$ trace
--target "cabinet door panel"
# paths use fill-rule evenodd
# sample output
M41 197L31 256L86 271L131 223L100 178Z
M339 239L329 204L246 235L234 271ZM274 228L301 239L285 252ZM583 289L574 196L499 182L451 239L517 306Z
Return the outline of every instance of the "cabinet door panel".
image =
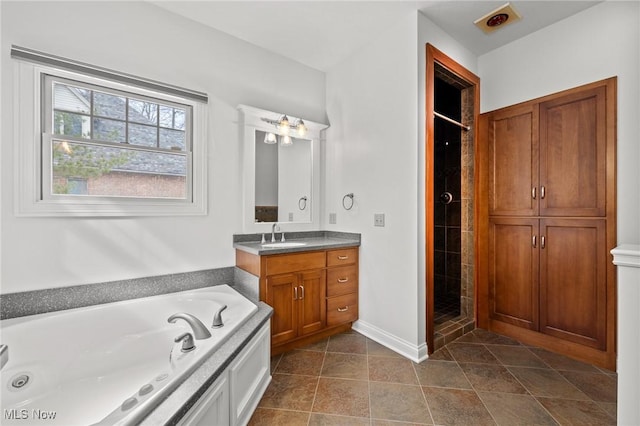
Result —
M538 267L539 263L538 250L534 245L534 236L537 244L538 219L491 218L489 226L489 292L490 318L536 331L538 327Z
M511 215L524 216L537 214L538 208L538 194L532 194L538 183L538 128L537 105L526 105L492 113L488 117L489 181L489 215Z
M563 339L600 349L605 348L606 318L606 280L607 254L605 236L605 220L595 219L574 220L546 219L541 221L541 233L545 238L545 247L540 250L540 302L541 306L540 317L540 331Z
M305 272L300 274L300 285L298 305L300 324L300 336L317 331L325 327L326 319L326 307L325 303L326 289L325 271L323 270Z
M266 279L266 303L273 307L274 311L271 321L272 344L276 344L287 341L294 338L298 335L298 320L296 308L297 301L294 297L298 283L297 274L284 274L268 277Z
M545 188L545 196L540 201L540 215L545 216L605 216L606 162L606 131L605 100L606 90L603 86L592 89L584 90L540 104L540 185Z

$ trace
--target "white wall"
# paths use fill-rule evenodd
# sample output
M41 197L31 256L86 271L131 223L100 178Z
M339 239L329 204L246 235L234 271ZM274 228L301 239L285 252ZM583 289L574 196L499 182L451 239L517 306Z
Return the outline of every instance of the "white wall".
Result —
M46 2L1 2L1 44L0 69L2 73L1 193L1 292L5 293L229 266L233 265L232 233L242 231L240 142L238 136L236 106L241 103L293 114L321 122L325 120L325 85L324 74L143 2ZM13 68L9 52L11 44L22 46L209 93L209 212L207 216L180 218L121 218L103 219L15 218L13 201L13 122L12 107Z
M424 207L424 108L425 43L430 42L475 72L475 57L418 12L412 12L392 25L376 38L327 73L327 112L331 126L327 132L324 161L325 193L324 224L326 228L361 233L360 263L359 329L377 337L415 359L425 348ZM355 194L353 210L346 211L342 206L342 197L351 191ZM373 226L373 213L385 213L386 227ZM337 225L329 225L327 218L330 212L337 212Z
M481 81L481 108L484 112L613 76L618 76L617 206L618 210L618 243L640 243L640 138L640 3L611 1L601 3L578 14L478 58Z

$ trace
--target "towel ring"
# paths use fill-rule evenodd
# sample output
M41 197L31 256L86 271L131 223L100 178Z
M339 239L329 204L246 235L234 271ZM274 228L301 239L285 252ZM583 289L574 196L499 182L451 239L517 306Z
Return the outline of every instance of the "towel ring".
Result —
M299 199L298 204L299 210L305 210L307 205L307 198L308 197L304 196Z
M342 202L343 208L346 210L351 210L353 206L354 202L354 194L352 193L348 193L343 197ZM351 201L347 201L347 198L351 199L349 200Z

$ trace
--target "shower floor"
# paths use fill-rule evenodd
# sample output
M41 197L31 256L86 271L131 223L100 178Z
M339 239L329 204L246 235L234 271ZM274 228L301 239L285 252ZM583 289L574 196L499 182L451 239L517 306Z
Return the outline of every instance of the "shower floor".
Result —
M460 316L460 306L461 302L459 297L449 296L445 296L443 297L436 297L436 300L434 302L434 324L436 325L441 324L454 319Z

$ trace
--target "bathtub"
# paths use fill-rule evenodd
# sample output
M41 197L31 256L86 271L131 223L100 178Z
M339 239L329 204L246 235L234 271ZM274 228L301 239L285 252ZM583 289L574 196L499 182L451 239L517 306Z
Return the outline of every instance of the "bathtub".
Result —
M164 399L258 310L257 306L226 284L194 290L0 321L0 343L8 345L9 359L0 372L1 386L2 425L48 424L53 425L93 425L134 424L140 421ZM180 311L194 315L206 325L213 337L203 340L195 340L196 349L183 354L180 343L175 343L174 339L185 332L193 332L183 319L171 324L166 321L169 316ZM220 328L211 328L214 313L224 305L229 307L221 313L225 325Z

